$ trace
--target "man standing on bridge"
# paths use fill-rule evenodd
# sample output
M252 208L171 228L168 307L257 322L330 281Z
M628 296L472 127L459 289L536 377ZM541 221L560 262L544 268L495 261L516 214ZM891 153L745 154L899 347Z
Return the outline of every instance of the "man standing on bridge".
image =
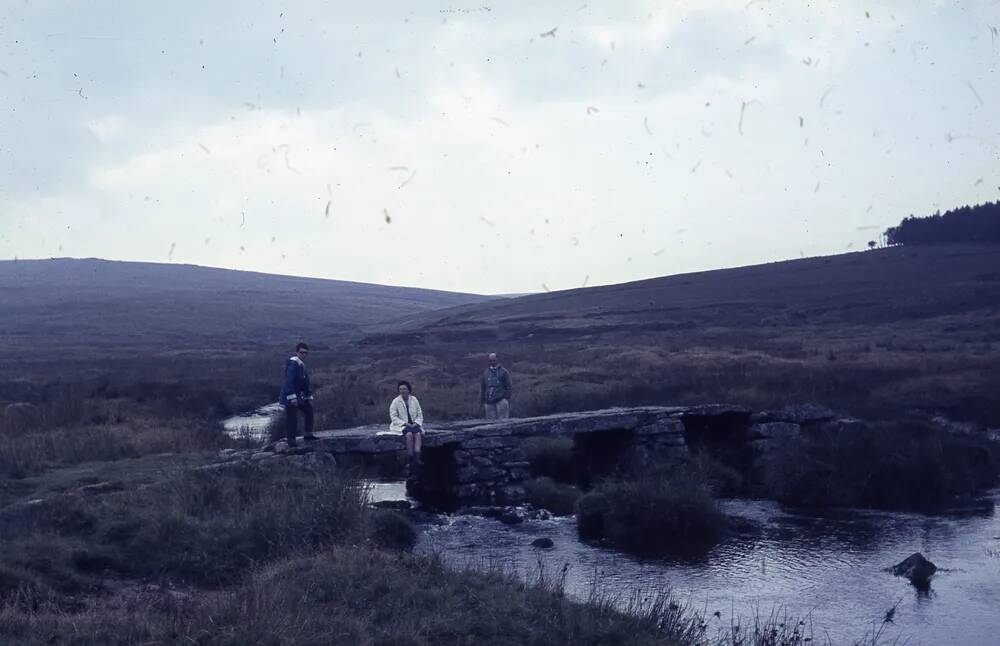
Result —
M313 435L314 417L312 403L313 395L309 376L304 361L309 352L308 344L300 341L296 346L295 353L286 363L284 381L279 400L285 410L287 442L289 447L295 447L299 412L303 414L305 427L304 440L309 441L318 439Z
M481 402L484 407L486 419L507 419L510 415L510 405L509 401L512 394L512 384L509 372L503 367L499 365L496 353L490 353L488 357L489 367L484 370L481 380Z

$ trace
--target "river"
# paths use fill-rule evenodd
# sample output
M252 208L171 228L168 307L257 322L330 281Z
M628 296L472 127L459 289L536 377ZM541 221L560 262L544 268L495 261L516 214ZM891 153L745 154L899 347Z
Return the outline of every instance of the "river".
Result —
M529 577L536 576L540 564L552 575L568 564L566 583L569 594L586 599L595 581L608 594L671 590L677 599L699 609L712 622L729 624L731 618L781 611L806 620L817 643L848 644L871 635L889 609L898 603L893 623L887 626L881 642L931 646L950 643L970 646L1000 644L1000 519L993 508L1000 492L992 492L987 503L977 509L940 516L851 510L822 515L783 508L774 502L734 500L721 503L728 515L746 520L733 535L700 558L642 560L621 552L579 542L573 518L565 517L506 525L497 520L459 513L442 516L443 525L424 524L415 550L417 554L436 555L458 568L500 564ZM918 592L907 580L890 575L885 569L919 550L940 567L928 593ZM402 482L374 484L372 499L389 500L406 498ZM549 536L556 545L547 550L531 547L532 539Z
M258 442L267 440L270 423L282 414L283 409L280 403L276 402L257 409L252 412L238 415L223 420L222 425L225 432L234 439Z

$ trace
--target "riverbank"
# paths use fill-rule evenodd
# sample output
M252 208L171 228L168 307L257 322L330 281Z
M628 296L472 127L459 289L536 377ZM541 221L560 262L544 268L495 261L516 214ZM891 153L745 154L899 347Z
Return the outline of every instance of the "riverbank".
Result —
M157 459L125 459L114 465L115 480L95 482L92 473L107 472L108 464L90 463L36 477L0 510L0 643L17 645L193 643L204 644L444 644L729 644L727 636L708 632L704 615L673 601L666 589L627 598L596 585L585 598L567 594L565 569L539 569L528 579L507 565L470 569L427 553L409 554L409 523L397 513L370 509L371 486L334 472L287 469L275 465L222 470L207 469L194 458L175 471L168 467L186 456L162 456ZM802 644L805 633L791 630L778 644ZM760 635L783 628L760 623Z
M0 634L5 644L30 646L45 644L102 644L192 643L243 646L250 644L351 645L494 644L680 644L658 626L677 621L678 610L654 603L629 615L604 604L572 602L548 585L526 585L502 576L454 572L433 560L345 546L302 557L281 560L252 571L237 586L210 592L160 584L126 584L105 596L85 599L83 608L64 613L44 605L22 609L9 605L0 610Z

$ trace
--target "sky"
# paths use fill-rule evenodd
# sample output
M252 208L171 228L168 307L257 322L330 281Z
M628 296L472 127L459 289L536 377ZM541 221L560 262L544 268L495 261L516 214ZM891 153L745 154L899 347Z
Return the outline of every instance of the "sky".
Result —
M860 250L901 218L1000 198L1000 0L819 0L516 1L238 2L130 2L0 0L0 258L86 257L176 263L491 294L535 292L614 283L671 274Z

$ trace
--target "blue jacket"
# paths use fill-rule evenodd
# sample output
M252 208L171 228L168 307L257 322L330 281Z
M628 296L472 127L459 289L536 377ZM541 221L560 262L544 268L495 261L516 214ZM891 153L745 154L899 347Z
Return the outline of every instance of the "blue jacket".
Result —
M308 372L303 361L296 356L291 356L286 363L283 387L278 401L284 406L303 400L311 400L313 396Z

